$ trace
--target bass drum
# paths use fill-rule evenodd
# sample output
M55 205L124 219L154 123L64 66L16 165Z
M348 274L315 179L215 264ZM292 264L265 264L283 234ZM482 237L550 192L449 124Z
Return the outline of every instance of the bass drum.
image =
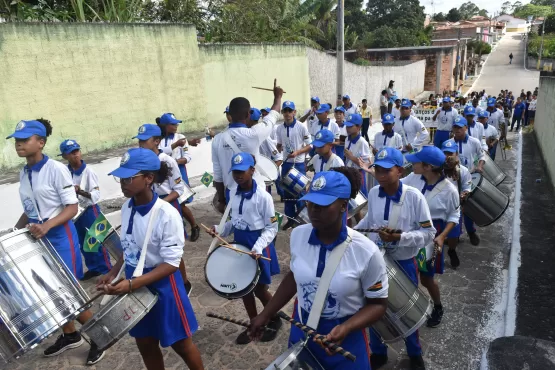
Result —
M478 173L472 173L472 188L471 192L466 199L463 205L463 213L475 222L477 226L482 227L490 225L501 217L509 206L509 198L484 177Z
M503 182L507 176L489 155L489 154L485 153L484 158L485 162L483 168L483 176L494 185L497 186Z

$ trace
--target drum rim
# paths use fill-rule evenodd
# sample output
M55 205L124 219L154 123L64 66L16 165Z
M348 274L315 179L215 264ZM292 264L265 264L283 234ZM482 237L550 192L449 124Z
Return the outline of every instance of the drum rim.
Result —
M253 291L260 278L261 274L261 270L259 264L256 264L257 268L257 272L253 281L245 288L237 292L231 293L224 293L220 291L213 287L213 286L208 279L206 269L207 264L210 257L213 253L224 245L219 244L209 253L205 262L204 267L204 273L205 281L214 292L216 294L221 297L229 300L241 298L246 295ZM232 242L231 241L230 245L240 245L246 248L246 246L240 243ZM246 291L243 295L242 293Z
M274 370L279 368L276 366L280 366L292 356L290 355L294 355L294 359L298 358L299 355L302 351L306 345L308 338L306 339L302 339L297 342L290 347L282 353L273 361L266 367L266 370ZM277 364L275 363L281 356L287 354L287 355L281 362ZM290 361L286 364L288 365L292 362Z
M503 209L491 222L484 224L479 224L475 221L473 220L471 221L475 222L478 227L485 227L490 225L494 223L500 218L502 217L508 208L510 204L510 200L503 192L503 194L507 199L507 201L504 208ZM463 208L463 214L467 215L466 214L464 211L464 206ZM468 216L469 218L471 217L469 216Z
M264 182L268 182L272 183L278 179L280 174L279 172L279 168L272 159L264 155L260 154L258 158L263 157L272 163L276 169L277 174L276 179L271 179ZM261 172L260 174L261 176L267 178Z
M428 318L431 313L432 309L432 303L430 299L428 302L428 307L426 311L426 313L416 324L405 333L402 334L392 339L382 339L384 343L393 343L404 339L411 335L421 327L422 327L424 323ZM380 321L382 320L381 318Z

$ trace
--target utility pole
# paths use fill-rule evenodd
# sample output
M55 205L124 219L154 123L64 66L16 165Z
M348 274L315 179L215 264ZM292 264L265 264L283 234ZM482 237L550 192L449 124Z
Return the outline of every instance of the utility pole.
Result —
M344 89L343 85L344 81L344 72L343 74L344 66L344 0L338 0L337 13L337 47L336 51L337 61L337 100L340 101L344 93Z
M544 19L542 23L542 35L540 48L539 57L538 55L537 69L540 70L541 65L541 61L543 50L544 41L545 27L546 16L544 16ZM527 40L526 41L527 43Z
M458 84L460 71L460 66L461 46L461 29L459 26L458 31L457 49L456 62L456 66L455 85L455 90L459 89L458 88Z

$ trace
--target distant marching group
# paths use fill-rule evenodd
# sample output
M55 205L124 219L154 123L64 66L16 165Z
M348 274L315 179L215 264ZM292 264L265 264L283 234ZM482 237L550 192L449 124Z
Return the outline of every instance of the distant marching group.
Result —
M345 94L339 107L320 103L319 97L311 97L311 107L298 118L295 102L282 100L283 90L274 82L272 107L257 110L244 98L234 98L224 112L230 125L212 140L213 179L216 190L214 206L223 216L219 224L205 230L214 237L205 266L208 283L216 293L227 298L242 298L249 319L235 343L246 344L253 340L274 341L284 319L292 323L289 341L290 349L268 368L284 369L293 363L306 363L316 369L377 369L388 362L386 342L404 339L412 369L425 369L418 329L425 321L429 327L439 327L444 313L435 273L444 273L444 244L454 269L461 264L456 252L463 222L473 246L481 243L475 228L495 222L507 207L495 186L488 187L486 177L496 175L495 150L505 120L495 98L488 99L486 110L470 103L461 117L447 96L433 118L438 123L432 146L424 145L430 137L426 126L411 113L414 102L404 99L380 116L383 129L369 142L368 129L372 124L372 112L365 99L357 108ZM86 304L66 316L60 324L63 332L43 354L52 357L83 344L83 330L91 346L86 364L93 365L104 357L106 349L128 332L134 338L148 370L164 369L161 347L171 346L191 369L203 369L201 354L191 338L199 328L188 296L192 287L187 277L183 255L185 239L198 240L200 228L187 205L192 201L186 166L192 159L187 149L200 143L176 132L181 121L168 112L151 124L140 125L137 133L138 147L126 151L118 168L111 172L128 201L121 207L120 252L113 266L105 246L97 252L81 251L88 231L100 214L98 175L83 161L79 143L66 139L60 146L60 155L68 162L67 167L42 153L53 126L45 119L20 121L9 138L14 138L17 154L28 162L20 173L20 196L24 211L11 234L0 237L0 246L23 232L47 241L76 280L98 276L97 291L108 296L131 297L123 311L135 321L104 344L105 331L116 330L116 321L102 324L102 318L122 315L114 303L94 317ZM290 229L290 269L273 295L268 291L273 276L281 272L275 247L278 225L271 189L273 182L284 203L286 222L282 229ZM0 360L19 356L47 336L32 335L25 320L10 328L10 334L29 341L18 350L6 350L0 337ZM480 211L480 195L472 196L476 187L501 204L486 215ZM415 311L422 320L406 328L399 317ZM388 305L388 295L406 303L406 310ZM280 311L296 295L292 318ZM273 177L267 174L274 169L260 165L269 159L282 172ZM432 300L419 293L419 278ZM10 300L4 285L0 285L0 297ZM265 306L262 312L257 312L255 297ZM84 325L80 333L73 324L74 318ZM0 273L0 280L10 282L10 275ZM184 219L190 224L191 234L186 234ZM402 272L389 279L392 268ZM83 275L82 254L88 271ZM306 175L307 169L315 173L311 180ZM0 315L0 322L14 320ZM281 112L283 124L277 124ZM234 243L224 241L230 235Z

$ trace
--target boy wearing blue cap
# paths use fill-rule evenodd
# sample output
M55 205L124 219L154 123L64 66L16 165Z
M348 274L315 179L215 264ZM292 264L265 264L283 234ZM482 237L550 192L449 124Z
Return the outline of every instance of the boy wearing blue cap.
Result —
M169 203L161 200L153 190L156 184L161 184L167 181L171 171L166 161L162 163L153 149L135 148L127 151L121 159L120 167L108 174L118 179L123 193L129 200L124 203L121 210L122 227L120 236L123 254L111 271L100 279L97 285L97 290L110 295L123 295L144 287L157 293L158 299L154 305L148 312L129 332L130 336L134 337L147 370L164 369L164 360L160 347L171 347L184 361L190 369L203 370L203 365L200 353L191 337L199 328L179 270L185 244L183 223L178 211ZM126 278L115 285L110 284L122 274Z
M436 230L433 226L429 209L424 196L419 189L403 184L400 179L403 173L404 158L401 152L394 148L386 147L379 151L374 162L375 176L379 184L371 189L368 195L368 212L354 229L362 229L377 228L382 229L377 233L371 233L369 237L392 258L400 265L404 273L418 287L418 273L414 257L418 254L419 250L433 242ZM370 329L370 341L372 369L377 369L387 363L387 347L374 329ZM422 357L422 348L420 344L418 330L405 339L407 350L411 364L411 369L425 369Z
M284 278L270 302L258 316L252 320L249 330L252 337L257 339L263 332L263 328L277 312L281 309L297 294L293 318L315 329L329 340L337 343L357 357L355 363L310 340L306 344L313 358L301 352L301 360L314 369L343 370L369 370L370 366L366 328L380 320L386 312L388 281L385 263L377 246L361 234L349 228L345 222L349 198L354 198L359 192L358 172L351 168L342 167L316 174L309 191L302 199L307 202L307 210L311 223L299 226L292 231L290 244L291 254L290 271ZM292 324L289 340L290 346L304 339L306 334ZM325 277L331 269L332 282L325 283ZM322 305L317 304L322 293Z
M345 145L345 141L348 135L347 131L347 127L345 124L345 113L346 115L345 109L341 106L339 106L334 109L334 114L335 120L339 129L339 141L336 140L336 144L334 148L337 155L343 160L345 159L344 153Z
M19 193L24 212L14 227L20 229L27 229L32 236L37 239L46 238L50 243L75 279L83 278L83 272L78 233L72 220L78 212L78 201L70 172L67 167L43 154L43 150L48 138L52 133L52 127L49 120L42 119L21 121L16 125L15 132L6 138L15 138L15 147L18 156L26 159L27 164L21 171ZM56 339L55 343L44 351L44 357L54 357L70 349L78 348L85 342L75 327L73 320L62 326L62 334ZM87 359L87 365L97 364L104 356L104 352L99 350L95 343L91 341L91 346ZM76 318L82 325L92 318L92 312L87 309Z
M434 135L434 145L439 148L441 148L441 144L446 140L448 140L455 120L458 116L457 110L452 108L451 103L451 97L443 97L443 107L437 110L433 117L433 121L436 122L437 120L437 129Z
M459 195L455 187L444 175L444 166L446 157L442 150L434 146L426 146L414 153L406 155L405 159L413 165L413 172L401 180L405 184L421 190L427 202L436 232L434 242L426 246L426 268L420 269L421 284L426 287L434 303L434 307L431 316L427 322L427 327L436 327L440 325L443 315L443 309L439 287L434 278L435 273L444 274L444 256L443 249L447 239L460 236L456 229L460 219L460 204ZM435 252L436 256L434 266L430 263Z
M309 128L309 132L311 136L311 140L314 141L316 133L322 130L326 129L331 131L334 135L336 140L339 141L339 128L335 121L328 118L329 112L331 110L331 106L327 104L321 104L315 112L316 116L318 120L312 122ZM309 153L311 157L315 155L314 147ZM335 153L335 146L333 149Z
M237 185L236 193L232 194L234 206L230 214L230 220L226 222L220 234L223 238L233 234L234 242L250 248L252 256L257 259L261 272L257 285L252 293L242 298L248 316L252 319L257 316L255 297L259 299L265 307L273 297L268 290L271 280L271 276L279 274L280 270L274 243L278 228L272 197L260 187L253 178L255 167L255 159L250 153L238 153L232 157L230 170ZM282 324L280 318L274 315L268 327L275 331L266 331L262 338L263 343L276 338L278 331ZM238 336L236 343L242 345L251 342L246 329ZM216 234L216 225L212 229L212 235ZM261 256L268 257L271 261L260 259Z
M487 106L486 110L490 115L489 119L488 120L488 124L493 126L494 127L498 130L501 128L505 120L504 119L504 115L503 111L497 108L497 102L495 98L491 98L487 100Z
M393 115L388 113L382 117L382 124L383 128L382 132L376 133L374 139L374 145L372 151L374 155L380 150L385 147L391 147L402 151L403 145L403 139L398 133L394 132L395 118Z
M394 104L392 108L391 113L395 118L395 119L399 119L400 117L400 111L401 103L401 99L396 96L395 95L392 99Z
M412 115L412 102L408 99L403 99L401 103L400 114L399 119L396 119L395 124L399 127L403 145L402 152L411 152L416 149L417 150L421 148L424 143L429 137L428 131L424 125L419 119Z
M328 130L321 130L315 135L315 139L311 144L316 151L316 155L312 157L309 163L309 170L311 167L316 174L323 171L328 171L332 168L340 167L344 166L342 159L336 154L332 150L335 138L332 132Z
M348 94L344 94L342 98L343 107L345 110L345 114L348 115L353 114L357 114L359 113L358 108L356 105L352 104L350 96Z
M347 121L346 123L348 136L345 143L345 165L348 167L352 167L359 171L361 179L361 184L360 188L362 193L366 196L368 192L366 172L361 169L360 164L363 163L371 163L371 154L369 145L361 135L362 117L360 114L352 114L347 116ZM360 213L354 217L358 220L360 219Z
M499 134L497 129L491 125L488 124L489 117L489 113L487 111L483 111L478 114L478 121L483 124L484 130L484 135L485 149L493 160L495 160L496 150L499 139Z
M282 112L284 119L284 123L278 126L276 131L277 141L277 147L280 152L284 152L284 161L281 167L281 177L285 178L288 172L293 168L297 169L301 174L306 174L305 159L308 152L312 149L310 135L306 126L295 119L295 104L291 101L285 101L282 108ZM292 220L302 208L302 204L295 200L298 195L288 194L290 200L286 200L284 206L285 215L290 218L282 228L284 231L295 225Z
M477 139L481 144L483 149L486 150L487 148L484 135L484 127L482 123L476 122L477 114L476 110L472 107L468 106L464 108L464 115L466 119L467 123L467 129L468 135Z
M97 276L104 274L111 269L110 257L103 245L97 252L84 252L83 247L88 230L92 225L101 213L100 209L97 203L100 201L100 194L98 177L94 170L83 161L80 146L75 140L65 140L60 145L61 156L68 161L68 168L71 174L79 205L82 210L81 214L74 221L86 266L88 270L81 280L85 281Z
M318 119L316 115L316 109L317 111L320 107L320 99L318 96L315 96L311 97L311 107L305 111L303 116L298 120L303 123L307 122L306 123L306 124L308 128L312 127L312 125L317 123Z

